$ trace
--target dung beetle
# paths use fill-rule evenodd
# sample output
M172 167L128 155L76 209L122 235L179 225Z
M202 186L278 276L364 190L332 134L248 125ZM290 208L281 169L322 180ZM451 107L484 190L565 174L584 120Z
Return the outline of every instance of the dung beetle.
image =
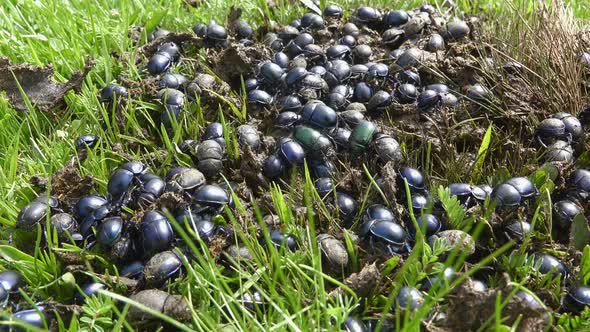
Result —
M328 177L324 177L317 179L315 182L315 188L318 193L322 198L332 192L334 184L333 183L332 179Z
M415 85L409 83L406 83L399 85L395 91L395 96L397 101L401 104L409 104L415 102L419 95L418 90Z
M348 59L350 56L352 52L349 46L343 45L337 44L339 45L334 45L329 47L326 51L326 56L328 60L341 60Z
M187 84L189 79L185 76L181 74L171 73L167 73L160 79L159 83L161 88L183 89Z
M260 107L269 106L271 105L273 101L273 97L266 92L267 91L256 89L249 91L247 97L247 101L251 104L256 105Z
M439 275L429 276L422 280L420 289L425 292L428 292L431 288L435 287L439 288L443 286L448 286L451 281L456 277L456 271L451 267L446 267Z
M314 13L305 13L301 18L301 28L305 29L316 30L320 29L324 27L324 21L322 17Z
M530 198L537 195L537 190L534 184L528 178L524 177L514 177L504 182L514 187L519 193L522 198Z
M75 303L80 304L84 303L86 298L89 297L93 297L91 296L97 295L99 290L102 289L107 288L105 284L99 282L95 282L91 281L86 283L80 287L81 292L77 292L74 296L74 299Z
M87 217L83 219L82 223L80 224L79 231L81 235L85 237L91 235L92 231L92 227L94 227L97 223L105 218L115 210L108 205L103 205L92 211Z
M105 246L109 247L113 245L122 235L124 222L121 217L111 217L103 220L101 224L97 228L96 236L97 242Z
M231 198L229 194L225 190L220 187L216 185L204 185L197 190L193 196L194 201L202 205L207 206L218 208L231 203Z
M420 192L426 190L426 180L423 174L418 170L414 168L408 167L402 167L399 171L398 177L400 188L405 188L404 180L406 180L409 188L411 192Z
M506 207L510 208L519 206L521 202L522 197L518 190L513 186L507 183L503 183L495 187L491 195L492 199L495 200L499 207Z
M382 134L377 134L374 139L373 144L378 156L379 156L380 160L386 163L389 162L393 162L397 163L401 161L403 157L401 148L398 142L392 137L388 135Z
M443 37L439 34L433 33L435 34L431 34L426 46L426 50L433 52L440 51L445 49L445 45Z
M137 161L129 161L120 166L119 168L122 169L126 170L130 172L135 176L138 176L143 174L147 171L147 167L142 163Z
M344 11L341 6L336 5L329 5L324 8L323 12L323 16L326 17L336 18L340 18L344 15Z
M126 169L118 168L110 177L107 186L108 194L110 202L119 202L123 200L130 189L134 181L135 177L134 173Z
M243 20L239 20L236 25L236 30L237 38L240 39L251 39L254 32L252 27L245 21Z
M339 216L343 221L347 223L352 221L356 214L356 203L354 199L349 195L345 193L341 192L336 192L336 206L339 212Z
M297 126L293 134L295 139L303 148L309 156L321 159L323 160L333 155L334 153L334 148L332 143L329 138L324 135L315 129L304 126Z
M532 228L531 224L526 221L520 220L514 220L505 225L503 229L506 240L513 240L519 243L523 241L528 234L532 232Z
M341 323L340 329L345 331L348 332L366 332L367 330L365 326L362 322L362 321L357 318L350 316L348 316L342 324Z
M7 271L0 272L0 284L1 288L5 290L8 293L17 293L19 288L23 286L24 282L22 277L19 272L10 270L5 270Z
M158 253L149 259L145 265L143 272L147 287L161 287L167 280L171 278L179 272L182 266L182 262L178 256L172 251L165 251Z
M289 64L289 59L288 55L283 52L278 52L274 53L272 60L273 63L284 69L288 68Z
M386 27L398 27L408 22L409 18L409 17L408 13L402 10L392 10L387 13L383 18L383 22Z
M367 78L373 80L383 80L388 78L389 73L389 69L387 65L383 63L376 63L368 67Z
M310 74L305 68L301 67L294 67L288 72L285 78L286 85L290 88L294 88L298 86L303 80L306 77Z
M427 208L431 201L429 196L421 193L416 193L411 196L411 205L414 213L418 215L422 214L422 210Z
M456 196L459 201L464 205L468 205L469 201L472 196L472 193L473 189L471 185L466 183L453 183L448 186L450 192L452 196Z
M288 111L286 111L281 113L276 117L275 122L275 126L287 129L292 127L300 123L301 117L300 115L294 112Z
M332 108L335 110L342 110L348 103L346 96L340 93L336 92L331 92L326 98L326 104L327 106Z
M157 28L154 31L147 36L147 41L150 42L156 39L167 35L170 34L170 31L165 29Z
M573 202L569 200L560 200L553 205L553 219L560 228L565 229L569 229L574 219L578 214L582 213L580 207Z
M590 288L582 285L577 285L579 286L574 286L568 290L567 294L562 298L562 308L566 311L574 313L578 313L582 312L585 308L590 307Z
M422 230L425 237L429 237L439 232L442 228L442 224L436 216L432 214L424 214L416 219L417 224ZM411 239L414 239L416 234L416 230L412 221L410 219L407 224L408 233Z
M283 138L279 141L279 145L277 153L279 157L281 157L289 166L293 166L302 164L305 156L305 152L302 146L296 141L292 139L288 138Z
M280 81L283 76L284 72L283 68L275 63L271 62L265 62L260 69L261 81L270 86L274 86Z
M568 181L568 187L572 190L577 191L577 196L582 196L583 198L587 197L590 192L590 171L585 169L578 169L572 173Z
M552 115L552 117L560 120L565 124L565 130L566 134L570 135L573 141L577 141L583 134L583 130L582 125L579 119L572 115L568 113L563 112L559 112Z
M373 8L364 6L359 8L358 9L355 16L356 20L359 24L365 24L370 25L376 23L378 23L382 18L382 16L380 12Z
M263 164L262 170L262 174L269 179L273 179L278 177L282 175L285 170L285 166L282 160L278 156L274 155L269 155L265 160Z
M423 305L424 301L423 294L417 289L412 287L406 286L400 287L400 289L396 298L398 303L399 307L403 309L407 309L411 311L414 311L418 309Z
M255 291L248 291L243 294L239 300L240 304L241 303L247 308L252 311L255 311L260 309L265 303L262 296L259 291L253 290Z
M455 19L447 24L444 30L443 36L447 39L454 40L458 40L463 38L469 35L470 29L466 22L461 20Z
M562 262L555 257L551 255L542 253L535 253L534 256L535 263L535 267L539 266L538 267L537 271L542 274L552 273L553 277L556 277L561 274L562 280L568 277L569 275L568 269L566 267Z
M371 58L373 54L373 50L370 46L365 44L361 44L356 46L353 51L353 55L354 57L355 63L362 63L366 62ZM368 71L368 66L365 65L366 68L365 75Z
M348 148L349 144L349 140L351 135L351 131L345 128L335 128L334 130L329 133L329 135L333 140L337 147L344 149Z
M226 45L228 36L227 31L224 27L218 24L214 21L211 21L207 28L206 35L205 37L208 43L213 46L220 46L224 47Z
M258 130L254 126L248 125L240 125L236 130L237 137L239 146L243 148L247 146L251 148L251 149L255 151L259 149L260 145L260 138Z
M373 204L366 209L363 215L363 222L368 222L373 220L394 222L395 218L392 211L388 208L383 205L379 204Z
M570 133L566 133L566 126L564 122L560 119L556 118L547 118L542 121L537 127L535 133L535 138L542 146L546 146L551 143L555 140L560 140L567 141L568 143L572 141L572 137Z
M338 117L348 125L352 127L354 127L361 123L361 122L365 120L365 117L363 113L357 110L346 110L338 113Z
M140 261L134 261L127 264L122 268L120 269L119 274L120 276L125 277L136 279L143 279L144 264Z
M124 99L128 98L128 93L126 88L118 84L112 83L113 84L108 84L106 87L101 90L101 94L100 98L102 102L113 102L117 100Z
M315 178L334 177L337 172L336 166L332 162L328 160L322 160L312 159L308 165L310 169L311 175Z
M142 222L140 226L139 243L141 249L144 257L150 257L154 254L166 250L171 246L174 239L174 234L172 228L165 215L161 211L153 210L148 212L142 217Z
M223 149L216 140L208 139L199 144L197 148L196 155L198 161L197 168L207 177L214 177L218 175L221 171L223 167Z
M52 215L50 219L50 224L52 228L56 230L58 237L59 241L67 241L69 238L68 233L70 236L76 232L78 227L78 223L70 214L66 213L57 213L59 214Z
M372 87L367 84L368 83L363 82L359 82L359 83L355 85L353 96L354 100L360 103L365 103L369 101L372 97L374 93Z
M380 220L370 220L362 224L360 231L360 236L366 240L368 240L371 246L375 246L376 243L383 243L390 254L397 254L409 251L409 245L407 242L407 236L405 231L402 226L392 221Z
M157 75L166 72L171 66L173 62L173 57L169 54L165 52L158 52L153 55L150 58L147 65L147 68L150 74Z
M221 123L217 122L212 122L207 126L203 135L201 138L203 141L208 140L213 140L217 142L221 147L225 149L226 144L225 140L224 135L223 125Z
M541 303L538 301L529 293L521 290L516 293L514 297L519 300L527 307L534 310L543 309L545 306Z
M338 240L333 236L328 234L319 234L316 238L324 259L325 259L329 266L338 269L344 269L348 265L349 257L346 248L342 242Z
M184 297L180 295L172 295L164 291L156 289L148 289L137 292L130 296L130 299L147 307L154 311L168 316L178 321L183 321L190 320L192 311ZM156 317L138 308L132 306L128 313L128 320L133 323L150 321L155 319Z
M16 229L19 229L25 231L33 231L38 223L43 223L45 219L50 208L47 204L41 202L33 201L26 206L20 211L15 225Z
M101 139L97 136L91 135L85 135L78 137L75 142L75 146L77 151L94 148L98 143Z
M165 191L166 184L161 178L156 175L152 173L146 173L139 176L139 182L140 184L136 191L132 193L133 198L132 202L134 207L146 207L154 203L161 195Z
M278 109L282 112L289 112L294 113L298 112L302 109L303 105L302 105L301 101L297 95L289 95L282 97L278 102L278 106L277 104Z
M197 23L193 28L193 32L199 37L203 38L206 37L207 31L207 25L202 23Z
M425 90L417 97L417 106L420 111L425 112L438 109L442 104L442 99L441 95L437 92L433 90Z
M189 193L193 191L197 188L205 184L205 176L199 170L192 168L175 168L171 169L166 177L167 178L166 185L166 191L171 192L181 192Z
M367 121L363 121L356 126L353 130L351 134L349 139L351 151L356 154L364 152L370 142L371 142L374 135L377 131L377 127L373 122Z
M551 144L547 147L547 151L545 157L548 162L557 162L570 163L574 161L574 153L573 149L569 143L561 140L556 140Z
M312 102L305 105L302 112L301 119L308 124L314 127L322 129L332 128L337 125L337 115L335 111L331 108L323 104L317 103Z
M295 238L290 235L286 234L284 234L278 230L272 230L269 235L271 244L273 245L278 249L282 248L286 246L290 251L295 251L297 248L297 243L295 239Z
M369 100L368 104L367 105L367 110L370 111L380 111L382 110L391 104L392 100L391 96L388 92L381 90L375 93Z
M350 66L346 61L342 60L331 60L326 65L327 72L325 75L325 80L327 84L331 87L341 84L345 83L349 79L351 75L351 71Z
M44 322L48 324L49 317L44 313L44 307L40 306L35 309L31 309L23 310L16 312L11 316L13 320L22 322L40 329L46 328ZM17 328L13 329L9 329L5 331L25 331L17 327Z

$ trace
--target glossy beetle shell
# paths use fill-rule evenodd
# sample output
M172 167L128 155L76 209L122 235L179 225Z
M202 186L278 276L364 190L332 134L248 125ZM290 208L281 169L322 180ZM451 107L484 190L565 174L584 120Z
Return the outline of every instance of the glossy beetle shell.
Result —
M144 277L148 287L159 287L167 280L176 274L182 266L182 262L174 252L170 251L164 251L155 255L149 259L144 268Z
M398 295L396 297L399 307L412 311L416 310L420 308L424 302L424 299L421 292L415 288L406 286L400 288Z
M140 229L140 241L139 243L145 257L149 257L155 253L163 251L170 247L174 239L174 234L172 228L167 219L161 212L153 210L148 212L144 215Z
M43 222L49 208L46 204L39 202L33 202L30 203L21 210L17 218L15 227L16 226L17 229L21 229L25 231L30 231L34 230L37 224Z
M562 307L567 311L575 313L578 313L584 310L585 308L590 307L590 288L585 286L578 285L571 288L569 290L562 300Z

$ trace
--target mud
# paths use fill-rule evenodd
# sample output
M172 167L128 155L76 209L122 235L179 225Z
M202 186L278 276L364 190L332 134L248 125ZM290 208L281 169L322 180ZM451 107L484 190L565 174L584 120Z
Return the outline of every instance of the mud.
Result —
M54 70L52 66L41 67L27 64L20 64L12 65L7 57L0 57L0 91L5 91L11 104L17 111L24 112L29 110L27 103L21 92L21 89L32 106L41 111L50 112L57 108L65 106L64 97L70 90L79 91L81 85L87 75L94 65L94 60L90 59L86 59L86 64L83 70L75 72L67 82L61 84L53 80Z

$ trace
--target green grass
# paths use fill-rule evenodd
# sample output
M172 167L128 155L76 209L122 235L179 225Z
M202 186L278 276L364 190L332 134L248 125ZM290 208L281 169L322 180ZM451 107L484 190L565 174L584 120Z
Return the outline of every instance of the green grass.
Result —
M50 177L75 154L74 141L79 135L96 134L102 138L101 147L90 151L88 159L78 163L82 175L93 175L98 193L105 194L108 175L127 158L112 148L121 143L126 153L145 161L162 175L159 164L192 165L186 156L175 152L175 145L188 138L197 139L205 121L221 120L231 130L244 119L240 109L209 110L193 104L171 133L162 133L150 115L158 106L149 102L133 101L128 106L125 126L119 128L112 110L107 108L95 98L99 89L122 74L136 79L138 68L133 64L118 60L118 56L129 54L134 58L136 46L127 34L131 27L147 25L188 32L195 23L213 19L223 22L231 5L242 7L245 19L257 26L263 24L263 15L276 22L288 22L304 13L305 9L286 0L275 0L276 8L269 8L266 0L206 1L195 9L180 0L158 1L126 1L106 0L84 1L25 1L9 0L0 5L0 54L9 57L12 62L54 66L57 80L63 82L90 59L97 61L78 94L70 93L66 96L67 108L54 116L38 112L18 113L4 100L0 102L0 224L4 225L0 238L6 245L20 209L34 198L38 190L29 183L32 176ZM485 265L493 263L518 277L513 283L520 283L529 278L535 279L528 287L551 288L556 299L559 295L559 280L547 280L535 275L523 253L505 254L510 246L502 247L470 268L462 270L462 276L451 284L430 292L422 309L410 315L395 308L395 295L402 285L416 286L426 275L437 275L447 266L461 266L465 258L459 253L445 254L448 249L440 242L431 247L421 239L412 254L403 263L393 258L384 264L375 296L362 300L344 283L341 275L332 275L322 269L314 229L341 229L337 219L318 197L308 175L292 178L291 186L271 187L272 200L285 230L295 235L302 247L295 253L260 247L256 227L266 228L257 202L252 202L254 214L239 204L234 211L227 211L220 222L235 227L239 242L252 252L254 260L229 267L216 264L204 243L175 224L175 229L186 241L193 259L181 254L187 273L165 288L172 293L184 295L190 304L191 319L181 325L172 317L159 317L166 323L189 330L252 330L282 331L335 330L350 315L357 315L360 308L366 313L387 313L401 330L414 331L420 328L420 323L450 290ZM69 300L83 274L68 273L57 261L55 251L41 248L27 254L3 244L0 248L0 269L16 269L22 272L28 284L29 304L39 299ZM525 173L525 165L515 162L500 173L497 166L513 160L504 154L498 134L507 134L489 121L490 134L480 145L474 174L449 160L437 160L428 149L410 160L424 160L433 181L431 187L461 179L497 183L501 178ZM533 66L536 59L519 49L521 33L529 25L536 27L531 1L508 1L460 0L458 13L483 15L498 24L489 23L489 31L499 31L498 39L506 42L508 54ZM125 318L130 306L116 306L119 299L108 293L88 301L71 320L61 319L57 322L59 330L133 330ZM490 212L470 218L441 188L438 192L448 215L458 227L481 233L490 224ZM72 246L65 246L56 250L78 253L88 262L105 270L105 274L117 275L115 268L102 255ZM588 328L589 312L580 316L560 315L557 329L565 331ZM265 304L254 312L247 309L236 300L244 293L253 290L260 292ZM538 201L537 231L542 232L550 221L550 197ZM590 19L590 8L585 0L568 0L568 4L579 20ZM371 1L372 6L395 8L412 8L423 2L412 0L389 1ZM361 271L360 248L348 237L347 246L354 272ZM507 329L501 320L505 298L498 298L496 314L488 320L488 328ZM552 64L541 61L533 68L541 78L536 84L547 87ZM157 165L142 157L163 148L169 152ZM368 187L359 199L364 207L376 193ZM355 8L366 1L349 0L338 2L347 8ZM589 254L586 248L583 280L587 282ZM328 292L337 287L344 289L343 295L332 297ZM305 216L293 213L294 206L306 206ZM549 89L554 106L560 102L556 91ZM365 182L374 175L366 167ZM120 285L111 284L109 289L123 291ZM39 232L32 240L38 244L42 241ZM228 133L229 147L236 139ZM499 280L498 276L488 282L493 286ZM142 126L153 136L145 136Z

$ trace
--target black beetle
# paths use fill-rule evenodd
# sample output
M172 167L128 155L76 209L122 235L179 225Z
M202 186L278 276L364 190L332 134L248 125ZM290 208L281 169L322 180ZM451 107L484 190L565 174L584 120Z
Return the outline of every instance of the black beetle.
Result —
M368 222L373 220L394 222L395 218L392 211L388 208L380 204L375 204L368 207L363 215L363 221Z
M206 177L214 177L220 173L223 167L223 163L222 159L224 154L223 149L216 140L208 139L199 144L197 148L196 155L198 160L197 167Z
M424 301L423 294L417 289L412 287L404 286L400 288L400 289L396 298L398 304L400 308L405 309L412 311L419 309L423 305Z
M278 156L274 155L269 155L265 160L263 164L262 170L262 174L269 179L273 179L278 177L282 175L285 170L285 166L282 160Z
M5 270L7 271L0 272L0 285L2 289L9 293L17 293L19 288L23 286L24 282L22 277L19 272L10 270Z
M75 142L75 146L77 151L94 148L98 143L101 139L97 136L91 135L85 135L78 137Z
M282 248L285 246L291 251L295 251L297 248L297 243L295 239L295 238L290 235L286 234L284 234L278 230L272 230L269 235L271 243L270 244L274 245L277 249Z
M569 200L560 200L553 205L553 217L557 225L563 229L569 229L575 217L582 212L579 206L573 202Z
M172 228L167 219L166 216L159 211L153 210L148 212L143 216L140 228L139 244L142 250L144 257L150 257L154 254L166 250L171 246L174 239L174 234Z
M143 270L145 280L148 287L161 287L167 280L171 278L179 272L182 266L182 262L178 256L173 251L164 251L156 254L147 261Z
M561 304L563 309L569 312L578 313L582 312L585 308L590 307L590 287L579 285L577 286L573 286L562 299L562 303Z
M534 256L535 263L535 267L539 266L538 267L537 271L542 274L552 273L553 277L557 277L560 274L563 280L569 276L569 272L565 265L559 260L555 257L551 255L542 253L535 253Z
M33 201L23 208L18 215L15 227L22 230L26 231L30 231L34 230L37 224L43 223L45 219L50 208L47 204L41 202Z
M105 246L111 247L121 236L123 231L124 223L123 219L120 217L111 217L103 220L101 224L97 228L96 236L97 242Z
M22 322L40 329L45 329L45 323L49 324L49 317L45 314L43 306L38 306L37 309L31 309L23 310L16 312L12 315L12 319ZM15 328L14 331L24 331L19 328ZM11 328L6 331L13 331Z
M214 207L218 208L231 203L231 198L229 194L225 190L220 187L216 185L204 185L197 190L193 196L193 199L198 203L202 205Z
M418 170L413 168L407 167L403 167L399 170L398 179L400 184L400 188L405 188L404 181L405 179L407 182L411 192L417 192L424 191L426 188L425 178L423 174Z
M407 236L405 231L402 226L392 221L378 220L371 220L362 224L360 231L360 236L365 239L369 240L369 242L373 247L376 242L383 243L391 254L401 253L409 250L409 246L407 242Z
M102 283L98 282L92 282L94 281L83 284L85 285L80 286L80 288L81 292L77 292L74 296L74 299L75 303L80 304L84 303L86 298L89 297L93 297L91 296L97 295L99 290L102 289L106 288L106 285Z
M118 100L122 98L124 99L128 97L128 93L126 88L118 84L112 83L113 84L108 84L106 87L101 90L101 96L100 98L102 102L112 102L116 100Z

